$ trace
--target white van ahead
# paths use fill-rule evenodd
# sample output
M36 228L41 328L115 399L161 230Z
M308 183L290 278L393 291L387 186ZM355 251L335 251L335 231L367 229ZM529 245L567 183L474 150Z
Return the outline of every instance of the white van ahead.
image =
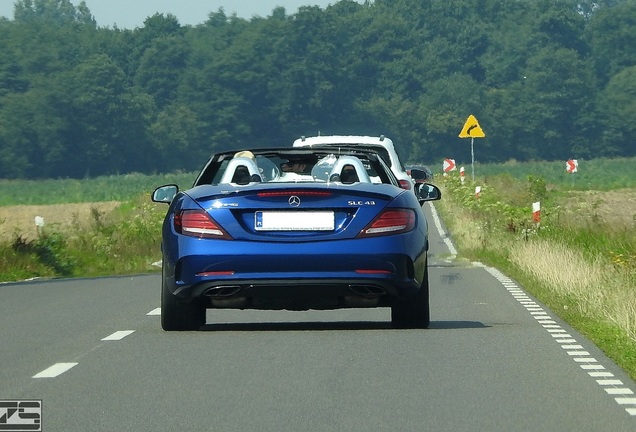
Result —
M371 148L379 153L385 160L399 181L402 188L409 190L413 189L414 181L408 174L397 153L393 144L392 140L382 135L378 137L370 136L348 135L326 135L328 136L302 137L294 141L293 147L300 147L317 145L324 146L361 146Z

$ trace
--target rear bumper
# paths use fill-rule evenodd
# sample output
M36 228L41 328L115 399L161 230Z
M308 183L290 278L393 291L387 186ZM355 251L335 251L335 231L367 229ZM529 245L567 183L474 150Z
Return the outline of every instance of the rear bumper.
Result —
M414 295L420 288L426 273L426 253L424 249L412 251L414 258L406 253L377 253L370 249L338 254L331 251L307 253L306 245L287 245L283 248L264 245L262 251L254 253L253 245L249 254L247 250L215 255L186 255L172 263L164 257L164 284L168 290L186 302L196 298L203 298L208 307L250 309L333 309L345 307L364 307L389 306L396 300Z
M370 307L389 306L398 298L405 296L407 292L414 293L419 289L419 285L398 288L393 284L375 280L312 279L294 280L274 280L241 280L229 284L216 281L204 282L192 285L179 291L179 297L185 293L186 297L203 299L207 307L216 308L251 309L281 309L296 310L319 309L333 309L353 307Z

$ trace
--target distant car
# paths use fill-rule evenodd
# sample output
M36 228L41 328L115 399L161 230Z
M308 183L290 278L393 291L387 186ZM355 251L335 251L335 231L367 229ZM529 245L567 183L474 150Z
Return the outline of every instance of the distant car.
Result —
M355 146L368 148L376 151L381 154L399 181L401 188L414 190L415 181L407 171L400 159L396 151L392 140L382 135L377 137L373 136L353 135L324 135L326 136L302 137L294 141L293 147L301 147L318 145L323 146L327 145L332 146Z
M194 330L206 323L206 310L217 308L248 309L285 309L294 310L372 307L390 307L393 326L400 328L427 328L430 320L427 260L428 227L421 203L441 198L441 191L434 185L425 185L416 195L399 187L398 181L379 154L356 148L342 148L335 152L332 147L287 148L224 152L213 155L197 177L192 188L180 191L176 185L164 185L154 190L152 201L170 204L162 228L162 271L161 322L164 330Z

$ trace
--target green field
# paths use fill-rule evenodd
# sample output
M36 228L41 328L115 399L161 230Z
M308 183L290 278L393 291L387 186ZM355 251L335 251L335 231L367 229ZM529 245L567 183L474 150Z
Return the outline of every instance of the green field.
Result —
M139 174L130 174L82 179L0 180L0 206L58 204L88 202L125 201L132 199L144 193L149 193L157 186L169 183L176 183L182 188L190 187L198 172L147 175ZM596 190L603 191L627 188L636 188L636 157L623 159L598 159L586 161L580 160L578 172L570 174L565 171L565 161L547 162L520 162L512 161L502 164L487 164L475 163L475 177L487 183L491 177L508 175L515 179L526 180L530 177L543 179L546 184L557 187L562 190ZM472 176L472 167L468 163L465 167L467 180ZM442 174L440 168L435 174L439 178Z
M150 194L155 187L165 184L172 183L178 184L181 188L187 188L191 186L198 172L161 174L152 175L134 174L89 178L80 180L72 179L16 180L0 180L0 206L60 204L88 202L128 201L144 193Z
M476 162L474 167L476 180L481 179L487 182L490 177L497 176L504 174L516 179L526 180L530 177L543 179L546 184L558 187L565 190L596 190L603 191L627 188L636 188L636 158L623 158L621 159L608 159L578 160L578 171L574 173L567 173L566 168L566 161L555 161L549 162L545 161L525 162L509 161L502 164L483 164ZM465 179L472 179L472 166L468 163L463 165L465 169ZM441 168L436 174L441 176Z

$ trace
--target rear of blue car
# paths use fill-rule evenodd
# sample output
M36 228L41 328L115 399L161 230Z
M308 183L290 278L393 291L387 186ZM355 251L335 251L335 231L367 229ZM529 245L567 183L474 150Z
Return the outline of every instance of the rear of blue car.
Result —
M251 182L243 187L232 184L203 184L175 195L163 225L163 256L162 323L165 330L193 330L206 322L206 309L221 308L248 309L282 309L297 310L360 307L392 307L392 322L398 327L428 327L427 223L417 197L393 184L372 184L367 176L367 183L315 182L281 183Z
M274 308L298 309L346 307L354 302L356 294L364 293L364 304L388 305L392 297L410 295L419 289L426 267L426 221L411 208L399 207L400 200L414 198L408 195L389 202L386 196L375 191L361 199L359 192L353 199L343 187L321 195L310 188L282 188L274 194L270 188L259 193L258 189L222 197L206 198L206 188L198 189L196 198L183 194L175 205L174 211L164 226L164 257L167 262L166 275L172 282L171 291L183 300L203 297L209 307ZM332 215L334 228L315 231L296 226L291 230L280 227L270 231L259 229L258 224L265 213L290 219L311 219L316 212L311 228L315 228L320 217ZM288 200L296 196L302 203L295 209L290 208ZM277 299L276 291L284 294ZM371 296L376 302L369 302Z

